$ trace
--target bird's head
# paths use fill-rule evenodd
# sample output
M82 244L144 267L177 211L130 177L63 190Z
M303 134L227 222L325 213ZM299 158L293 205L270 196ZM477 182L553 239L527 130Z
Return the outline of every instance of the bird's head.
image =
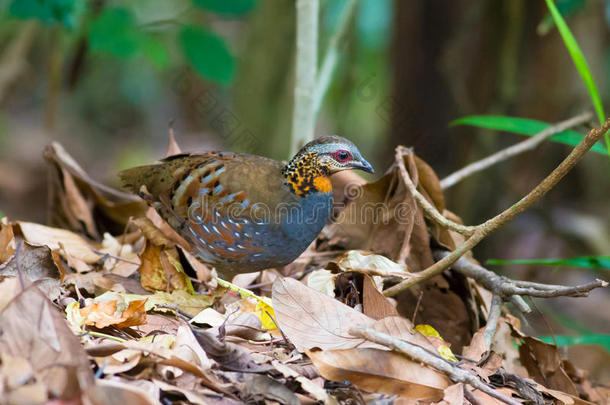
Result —
M318 138L305 145L297 155L302 154L315 154L317 158L317 166L331 174L345 170L358 169L366 172L373 173L375 169L362 156L357 147L351 141L338 136L332 135Z

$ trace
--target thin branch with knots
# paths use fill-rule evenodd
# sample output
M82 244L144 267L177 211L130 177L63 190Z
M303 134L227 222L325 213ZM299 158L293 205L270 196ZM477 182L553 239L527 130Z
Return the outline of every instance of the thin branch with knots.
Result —
M448 189L470 175L474 174L517 155L534 149L548 138L556 134L578 125L585 123L591 120L594 115L590 112L586 112L569 119L548 127L534 136L495 153L485 158L470 164L455 172L443 179L440 183L442 189Z

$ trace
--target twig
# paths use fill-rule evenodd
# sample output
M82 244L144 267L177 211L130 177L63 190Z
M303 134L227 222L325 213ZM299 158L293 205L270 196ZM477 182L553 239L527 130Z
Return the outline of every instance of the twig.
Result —
M545 129L534 136L491 155L476 162L470 164L455 172L443 179L440 183L442 189L447 189L469 176L524 152L534 149L548 138L567 129L587 122L591 120L593 115L591 112L585 112L574 117L556 124Z
M528 194L503 212L476 227L474 233L460 246L436 263L412 277L384 291L384 295L393 296L406 289L422 281L439 274L448 268L462 256L469 251L488 235L502 226L529 208L557 184L582 158L585 154L610 128L610 118L600 128L591 130L585 137L557 167Z
M547 298L564 296L579 297L587 296L590 291L597 288L605 287L609 284L602 280L596 280L586 284L575 286L551 285L526 281L514 280L499 275L462 257L452 265L453 270L467 277L474 279L485 288L501 298L505 300L509 299L513 296L528 296L542 298ZM435 258L443 259L451 254L445 251L434 251Z
M120 256L111 254L97 249L92 249L94 253L120 261L126 262L130 264L138 265L142 264L141 263L128 259L124 258Z
M296 0L297 27L296 40L296 65L292 129L291 150L291 155L295 154L304 144L313 139L315 122L314 103L314 91L316 86L318 31L318 20L319 0Z
M430 366L446 374L455 382L461 382L469 385L507 404L514 405L520 405L520 402L512 399L500 393L485 384L474 375L450 363L443 359L432 355L420 347L378 331L360 326L356 326L349 330L350 334L356 337L362 338L385 346L402 353L417 362L420 362Z
M314 114L318 113L321 107L324 97L329 86L340 55L340 47L346 34L348 26L356 8L357 0L347 0L340 15L338 25L329 42L318 76L314 93L313 101L314 105Z
M486 345L488 351L491 347L501 313L502 305L502 299L499 295L495 294L492 297L492 299L486 326L483 333Z
M422 291L424 290L420 291L413 314L411 320L411 322L414 326L415 324L415 319L421 303L423 297L424 291Z
M396 160L400 174L406 186L410 192L424 211L427 216L442 226L464 235L469 236L474 233L475 227L461 225L448 219L441 214L417 189L406 169L404 162L404 156L411 155L412 151L408 149L400 146L396 148Z

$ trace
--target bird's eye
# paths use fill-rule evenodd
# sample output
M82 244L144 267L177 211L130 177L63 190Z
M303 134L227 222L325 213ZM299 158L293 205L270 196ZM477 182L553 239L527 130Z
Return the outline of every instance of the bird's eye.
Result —
M349 152L344 150L340 150L336 152L335 152L334 156L337 161L341 162L345 162L351 158L349 157L351 157Z

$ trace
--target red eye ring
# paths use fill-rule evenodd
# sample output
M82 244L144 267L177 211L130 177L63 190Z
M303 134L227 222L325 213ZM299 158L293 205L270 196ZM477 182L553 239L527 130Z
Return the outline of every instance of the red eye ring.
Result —
M337 150L333 155L334 158L339 162L347 162L350 158L351 160L351 155L348 151L344 150Z

